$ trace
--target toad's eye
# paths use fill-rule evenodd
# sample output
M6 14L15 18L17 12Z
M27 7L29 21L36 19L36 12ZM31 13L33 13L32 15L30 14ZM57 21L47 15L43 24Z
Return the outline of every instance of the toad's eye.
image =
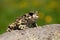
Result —
M29 13L30 16L34 15L32 14L34 13Z

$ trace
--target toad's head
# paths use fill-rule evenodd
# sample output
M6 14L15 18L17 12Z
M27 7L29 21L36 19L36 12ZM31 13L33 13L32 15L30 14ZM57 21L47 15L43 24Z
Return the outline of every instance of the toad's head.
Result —
M32 11L34 12L29 12L29 19L38 19L38 11Z

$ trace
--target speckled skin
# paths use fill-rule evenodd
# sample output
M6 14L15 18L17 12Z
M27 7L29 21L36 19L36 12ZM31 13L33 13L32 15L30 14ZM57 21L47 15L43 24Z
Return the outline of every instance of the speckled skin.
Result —
M29 28L33 27L37 27L36 22L37 18L38 20L38 14L37 16L38 12L39 11L33 11L35 12L30 12L18 18L17 18L15 22L9 25L7 31L18 30Z

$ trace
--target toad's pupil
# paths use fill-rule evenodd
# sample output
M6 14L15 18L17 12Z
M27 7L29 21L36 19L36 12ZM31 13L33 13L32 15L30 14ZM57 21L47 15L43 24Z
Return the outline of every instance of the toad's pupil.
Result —
M32 14L34 13L29 13L30 16L34 15Z

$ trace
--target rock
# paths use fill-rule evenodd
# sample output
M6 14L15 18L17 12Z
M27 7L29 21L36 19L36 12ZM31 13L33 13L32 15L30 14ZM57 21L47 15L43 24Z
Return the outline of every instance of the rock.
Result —
M41 27L30 28L22 30L14 30L10 32L7 32L1 35L0 36L0 40L60 40L60 24L51 24L49 25L45 25Z

